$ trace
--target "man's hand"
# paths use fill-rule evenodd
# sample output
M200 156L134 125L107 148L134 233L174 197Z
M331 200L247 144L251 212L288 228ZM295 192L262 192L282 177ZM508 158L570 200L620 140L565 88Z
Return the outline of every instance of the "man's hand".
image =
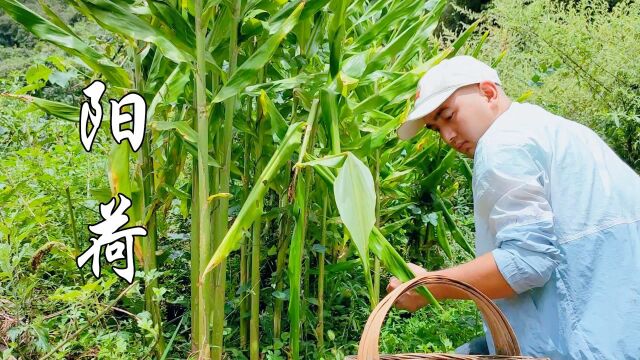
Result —
M419 294L414 290L410 290L410 291L401 296L396 300L395 305L396 308L414 312L427 305L429 301ZM425 275L429 273L426 269L412 263L407 264L416 277ZM392 277L386 289L388 294L403 283L395 277Z
M514 291L503 277L496 264L492 252L488 252L471 261L451 268L430 272L414 264L408 263L409 267L416 276L420 276L428 274L439 275L464 282L474 287L492 299L499 299L512 297L516 295ZM398 308L413 312L427 305L428 300L412 290L401 296L394 305ZM437 300L446 299L469 299L468 293L452 287L433 284L428 286L429 291ZM387 287L387 292L391 292L403 282L392 276Z

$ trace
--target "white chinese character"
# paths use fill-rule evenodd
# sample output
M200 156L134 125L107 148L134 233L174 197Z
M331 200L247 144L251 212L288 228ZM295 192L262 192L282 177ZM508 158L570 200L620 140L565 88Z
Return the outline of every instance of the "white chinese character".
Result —
M100 102L101 98L105 91L106 87L104 83L98 80L96 80L87 87L83 89L83 93L90 98L90 104L87 102L83 102L81 106L80 123L80 136L83 147L88 152L90 151L98 129L101 123L103 115L103 110ZM89 134L87 134L88 121L89 117L93 126Z
M121 228L126 225L130 218L124 213L131 206L131 200L122 194L118 194L120 201L118 206L114 211L115 203L115 198L105 204L100 204L100 212L104 220L98 223L89 226L89 231L100 236L97 238L91 238L92 244L84 253L77 257L77 264L80 269L89 259L92 259L92 271L95 277L100 278L101 272L99 259L103 245L105 248L105 257L108 263L124 259L126 262L126 268L113 268L115 273L126 280L131 284L135 274L135 267L133 255L134 236L144 236L148 234L145 228L140 226L119 230ZM124 242L120 240L124 238Z
M145 129L147 107L144 99L140 94L134 93L129 93L120 99L120 101L110 100L111 108L111 129L112 135L119 145L123 139L128 138L134 153L140 148L143 140ZM133 114L126 112L122 114L121 108L127 105L133 105ZM120 129L121 125L133 121L132 130L126 129Z

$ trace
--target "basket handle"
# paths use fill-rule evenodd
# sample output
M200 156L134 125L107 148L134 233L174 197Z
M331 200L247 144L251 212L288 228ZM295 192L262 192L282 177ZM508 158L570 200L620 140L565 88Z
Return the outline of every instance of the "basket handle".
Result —
M421 285L441 285L457 289L464 292L476 303L488 326L495 345L496 355L519 356L520 351L517 339L511 327L503 314L495 304L485 295L478 290L466 283L439 275L423 275L403 283L385 297L370 314L362 335L359 345L357 360L379 360L379 353L378 348L380 331L388 311L399 297L412 289Z

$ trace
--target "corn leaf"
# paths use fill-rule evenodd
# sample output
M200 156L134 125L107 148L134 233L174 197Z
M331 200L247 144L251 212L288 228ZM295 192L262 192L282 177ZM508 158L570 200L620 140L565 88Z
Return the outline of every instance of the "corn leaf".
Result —
M301 2L291 14L273 34L236 70L225 85L214 98L213 102L221 102L232 96L237 94L253 81L259 70L263 68L268 61L270 61L274 53L284 38L294 27L298 23L298 18L304 6L304 2Z
M130 38L155 44L166 57L177 63L190 61L194 59L194 48L185 40L178 38L173 34L162 30L162 28L153 26L142 18L135 15L131 8L126 3L120 2L116 3L108 0L82 0L82 2L90 11L93 18L104 28L115 33L123 35Z

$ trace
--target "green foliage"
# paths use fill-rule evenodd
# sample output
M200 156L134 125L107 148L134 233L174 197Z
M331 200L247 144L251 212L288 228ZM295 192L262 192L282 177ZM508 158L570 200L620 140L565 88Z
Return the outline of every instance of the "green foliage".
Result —
M483 334L482 322L473 301L443 301L444 312L437 312L431 307L424 308L410 315L404 311L393 310L388 313L386 322L381 330L380 343L380 353L409 353L450 352L459 346L475 337Z

